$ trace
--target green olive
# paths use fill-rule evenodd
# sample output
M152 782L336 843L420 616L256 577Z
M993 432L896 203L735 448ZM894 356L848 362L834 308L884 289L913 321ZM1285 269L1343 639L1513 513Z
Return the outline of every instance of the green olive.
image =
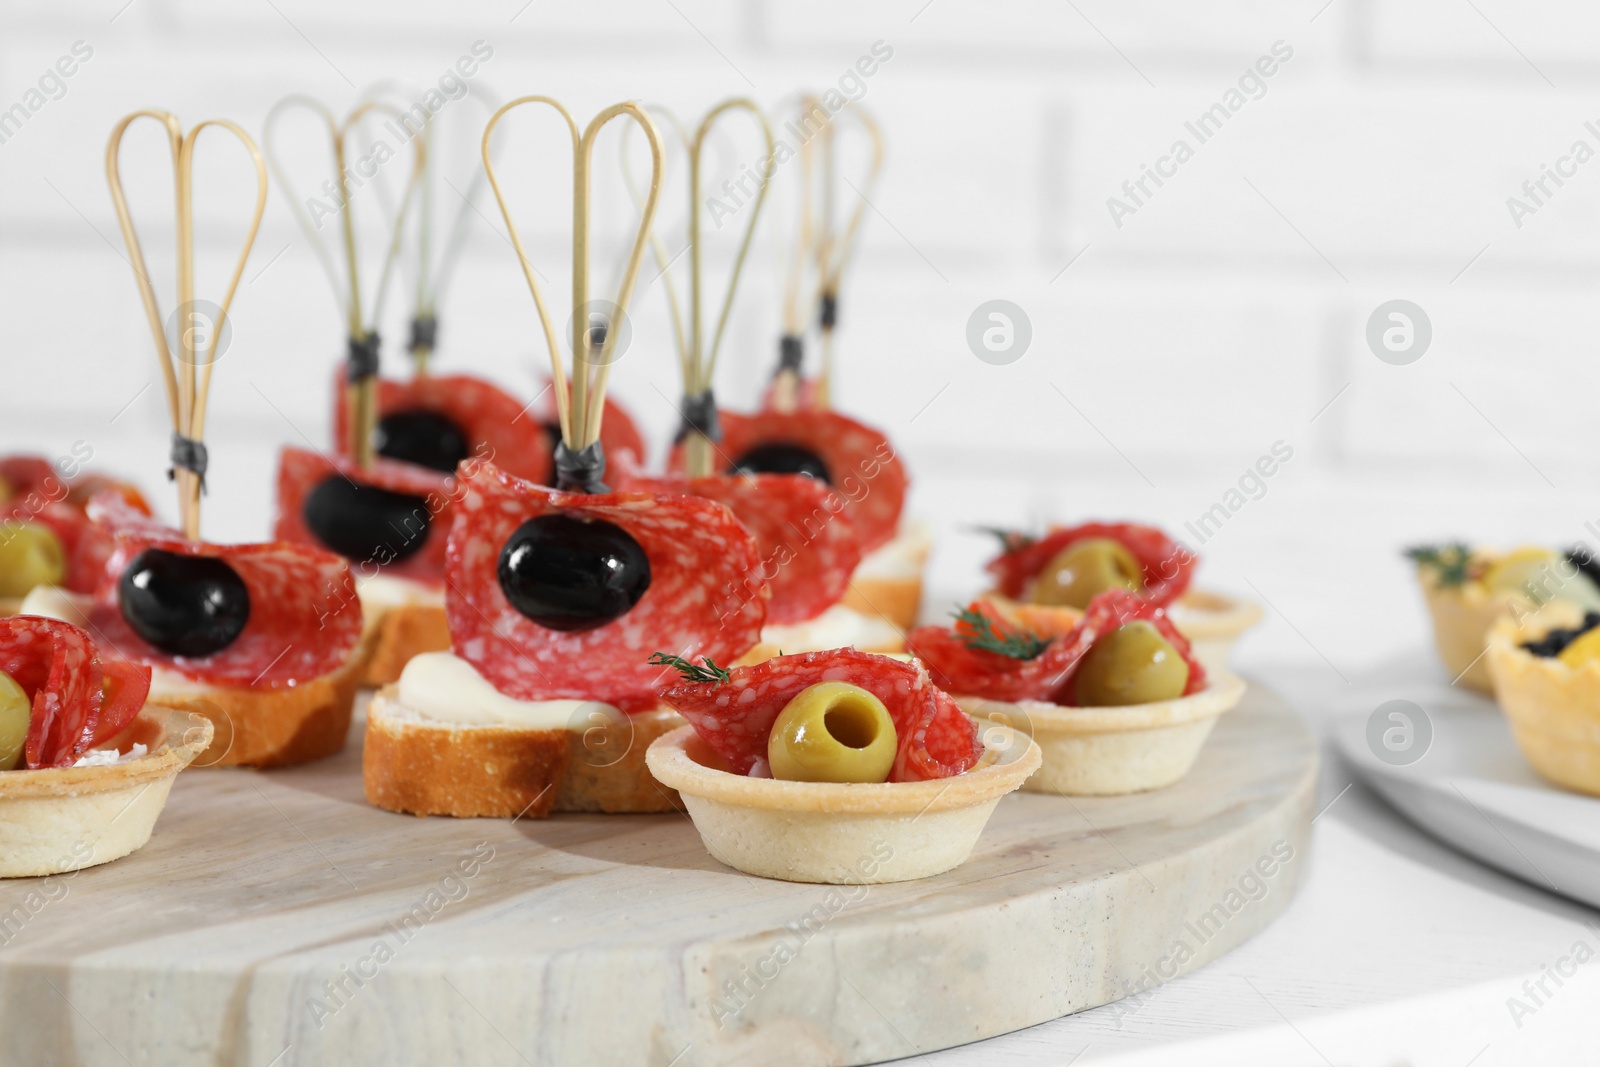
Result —
M37 585L58 585L66 576L66 556L61 542L49 527L40 522L0 523L0 597L23 597Z
M1121 543L1109 538L1090 538L1073 543L1054 556L1036 577L1029 599L1036 604L1085 608L1094 597L1105 590L1115 588L1137 591L1143 588L1143 570L1137 558Z
M832 681L811 685L792 699L776 719L768 739L768 760L774 778L783 780L843 783L880 783L887 780L899 748L894 724L884 704L869 691L848 683Z
M15 769L22 763L25 742L30 725L32 708L27 694L9 674L0 671L0 771Z
M1135 705L1173 699L1182 695L1188 683L1189 669L1187 662L1149 621L1135 621L1122 626L1096 641L1079 666L1074 683L1076 705L1098 707Z

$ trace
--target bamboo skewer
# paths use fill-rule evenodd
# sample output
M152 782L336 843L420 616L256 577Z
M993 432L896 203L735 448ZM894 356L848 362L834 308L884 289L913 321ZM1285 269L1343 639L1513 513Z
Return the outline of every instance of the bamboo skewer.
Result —
M589 492L603 491L604 456L599 441L610 364L646 248L660 194L664 154L659 136L647 113L632 101L613 105L596 115L581 134L570 112L552 97L528 94L500 107L486 125L481 143L484 167L534 301L549 352L562 439L557 451L558 488ZM532 102L553 108L566 123L573 151L572 366L570 381L564 369L559 342L532 265L497 177L491 151L492 135L503 117L515 108ZM636 236L614 302L615 321L608 322L599 351L595 353L588 308L590 189L593 145L600 130L614 118L627 115L644 131L651 149L652 173Z
M417 191L415 276L409 279L414 296L408 347L415 377L425 377L429 372L437 334L437 310L463 250L470 220L476 211L476 200L486 181L482 169L475 166L465 192L458 191L462 202L444 229L442 247L434 254L434 177L439 158L432 112L428 114L418 135L423 141L425 160ZM363 95L363 100L393 104L407 103L422 94L391 79L374 84ZM467 93L492 113L497 105L489 100L494 96L479 83ZM393 210L382 186L376 190L386 210ZM408 259L402 254L399 265L403 278L407 273Z
M715 414L711 392L716 363L738 285L770 182L771 163L760 177L757 194L749 206L750 218L741 238L709 348L705 343L702 327L703 296L701 230L701 162L706 138L719 117L733 110L744 110L754 117L763 136L765 161L774 159L774 140L770 125L761 110L748 98L733 98L713 107L700 123L689 151L689 183L690 331L684 383L686 405L697 404ZM715 443L702 426L689 427L685 443L685 467L690 477L708 476L715 467Z
M145 108L125 116L114 128L106 148L105 165L107 180L161 366L174 431L172 476L178 485L180 525L186 539L200 539L200 508L205 466L204 435L207 401L219 341L265 210L268 182L265 160L255 143L241 127L227 120L206 120L184 134L179 120L169 112ZM193 329L187 321L177 322L179 368L163 326L158 303L144 260L141 244L125 197L120 172L120 147L127 128L139 118L152 118L164 124L174 167L178 316L184 321L194 314L193 153L201 130L214 125L230 132L242 142L254 163L257 179L257 197L250 225L201 361Z
M400 118L400 110L372 99L358 104L340 123L326 106L305 94L294 94L279 101L269 112L264 125L265 155L289 199L291 210L314 248L332 284L335 298L345 316L352 361L352 371L368 369L377 362L376 324L381 318L385 299L399 253L407 212L426 166L427 149L424 137L413 137L413 165L403 195L389 227L390 237L374 294L370 318L364 317L347 157L348 136L368 115L379 112ZM281 116L294 107L306 108L321 118L329 136L339 199L340 228L346 268L343 279L318 235L309 211L303 206L275 148L274 130ZM350 454L359 467L369 467L375 458L373 439L376 422L376 373L352 373L346 389L351 439L346 443ZM368 367L358 369L356 356Z
M857 236L883 163L884 147L880 128L868 111L853 102L847 107L859 121L870 142L872 157L862 188L858 189L858 201L841 235L834 231L834 204L837 174L834 124L830 121L824 128L820 155L822 160L823 217L821 234L815 245L819 290L818 298L820 365L816 389L816 404L823 409L831 406L833 371L833 338L837 315L837 305L843 273L853 254Z
M858 201L841 232L836 229L836 207L838 176L835 148L835 115L819 126L816 134L801 142L799 153L801 193L796 238L785 284L783 358L773 380L772 405L778 411L794 411L800 404L799 348L806 328L805 315L815 308L819 330L819 369L815 381L815 403L822 408L830 407L833 381L833 346L840 286L883 163L884 148L881 130L871 115L856 102L844 105L860 124L871 148L871 160L858 192ZM801 98L802 117L823 109L816 97Z

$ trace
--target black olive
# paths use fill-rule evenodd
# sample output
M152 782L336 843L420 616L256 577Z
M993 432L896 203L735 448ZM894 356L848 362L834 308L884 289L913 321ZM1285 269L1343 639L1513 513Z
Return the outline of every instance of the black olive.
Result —
M830 473L824 461L813 452L795 444L780 442L769 442L752 448L737 459L730 469L730 473L753 474L764 473L787 474L803 474L831 484Z
M139 554L122 573L118 583L119 607L124 620L148 643L170 655L203 658L226 647L237 639L249 620L251 605L247 587L237 572L223 559L186 555L151 548Z
M382 565L406 559L422 549L430 533L431 513L422 497L354 483L342 474L332 474L305 496L302 507L303 518L312 532L327 548L349 559Z
M650 561L638 542L619 526L599 520L586 521L563 515L543 515L524 522L506 541L498 560L498 581L508 601L522 614L542 626L561 631L580 631L602 626L632 609L651 585Z
M390 413L378 422L375 444L377 452L386 457L450 473L455 471L459 463L470 456L469 442L463 431L449 419L433 411L415 410Z

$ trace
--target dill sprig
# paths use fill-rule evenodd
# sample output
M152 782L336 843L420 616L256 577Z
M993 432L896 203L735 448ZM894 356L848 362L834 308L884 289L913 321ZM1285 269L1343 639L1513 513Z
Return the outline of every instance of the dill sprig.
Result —
M976 532L987 534L996 538L1000 543L1003 552L1008 553L1018 551L1037 543L1037 538L1024 532L1000 527L976 526L971 528Z
M658 652L652 655L647 662L653 665L670 667L679 672L684 681L698 683L725 683L731 681L731 674L727 669L720 667L709 657L703 657L703 666L698 665L689 660L679 656Z
M955 617L957 621L956 631L968 649L991 652L1013 659L1027 661L1037 657L1051 644L1050 640L1018 627L1006 626L1003 632L988 615L974 608L958 608Z
M1442 587L1451 587L1463 585L1470 579L1471 550L1467 545L1460 543L1417 546L1405 549L1405 555L1420 568L1427 568L1433 571L1437 584Z

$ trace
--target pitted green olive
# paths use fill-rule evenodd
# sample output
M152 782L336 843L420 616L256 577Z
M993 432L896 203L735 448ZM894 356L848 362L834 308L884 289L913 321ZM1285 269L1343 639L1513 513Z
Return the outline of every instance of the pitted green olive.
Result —
M25 742L31 720L31 702L26 693L10 675L0 671L0 771L15 769L23 760Z
M0 597L23 597L36 586L61 584L66 574L65 549L53 531L41 522L0 522Z
M1188 683L1189 667L1184 659L1150 622L1141 620L1125 624L1095 642L1078 668L1074 683L1074 696L1076 705L1098 707L1135 705L1173 699L1181 696Z
M1093 597L1106 590L1116 588L1138 591L1143 588L1143 570L1137 558L1121 543L1109 538L1090 538L1070 545L1054 556L1035 579L1029 600L1037 604L1085 609Z
M888 779L898 748L895 726L883 702L866 690L845 682L832 681L812 685L790 700L775 722L768 739L768 760L774 778L783 780L843 783L881 783Z

